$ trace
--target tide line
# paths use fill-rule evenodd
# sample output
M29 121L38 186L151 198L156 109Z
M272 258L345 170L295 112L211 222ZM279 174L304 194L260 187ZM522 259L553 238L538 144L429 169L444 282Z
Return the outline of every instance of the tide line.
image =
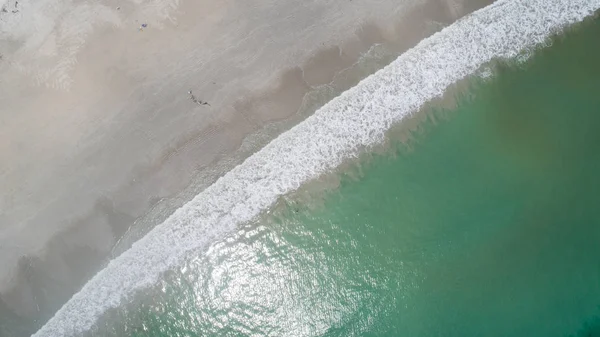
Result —
M542 44L552 35L569 25L581 21L600 8L600 0L501 0L456 22L442 31L422 41L391 64L331 101L306 120L278 137L221 178L174 213L96 275L55 314L34 336L72 336L90 329L106 309L117 307L135 291L156 284L162 272L182 263L189 253L200 249L240 224L251 220L276 202L278 197L295 190L302 184L333 169L347 159L358 155L361 148L372 146L383 141L385 133L391 126L418 110L424 103L442 95L448 86L466 77L494 58L513 58L524 50Z

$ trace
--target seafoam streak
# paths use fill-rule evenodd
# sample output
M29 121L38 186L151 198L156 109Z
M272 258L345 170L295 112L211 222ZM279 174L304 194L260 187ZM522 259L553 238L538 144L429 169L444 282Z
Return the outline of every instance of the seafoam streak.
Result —
M600 0L500 0L494 4L468 16L421 43L401 56L390 65L371 76L327 104L306 120L282 135L221 178L145 236L93 278L33 336L71 336L89 329L104 311L117 306L136 289L147 287L158 281L161 272L181 263L189 252L201 248L238 224L252 219L275 202L278 197L296 189L303 183L339 165L343 160L356 155L360 148L379 143L390 126L415 111L426 102L441 95L448 86L466 77L494 58L510 58L516 56L525 49L541 44L552 34L569 25L582 20L600 8Z

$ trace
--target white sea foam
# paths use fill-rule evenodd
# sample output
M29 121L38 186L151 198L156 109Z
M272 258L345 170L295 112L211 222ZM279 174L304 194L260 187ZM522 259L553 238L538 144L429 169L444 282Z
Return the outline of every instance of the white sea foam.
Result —
M158 281L160 273L182 262L188 252L201 248L221 234L234 228L238 224L252 219L275 202L278 197L296 189L303 183L339 165L343 160L356 155L361 147L372 145L382 141L386 130L433 98L440 96L448 86L471 74L495 57L508 58L518 56L523 50L544 42L549 36L565 26L582 20L600 8L600 0L502 0L457 22L408 51L387 67L368 78L330 102L305 121L283 134L221 178L145 236L93 278L33 336L70 336L89 329L104 311L117 306L135 290L149 286Z

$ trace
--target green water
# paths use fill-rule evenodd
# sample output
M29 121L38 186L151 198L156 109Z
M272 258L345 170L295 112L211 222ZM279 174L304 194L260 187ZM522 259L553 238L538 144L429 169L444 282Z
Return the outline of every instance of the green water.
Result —
M358 178L342 175L340 187L319 197L312 207L294 202L255 224L245 226L194 258L183 271L172 271L159 285L128 305L109 314L91 335L108 336L377 336L600 336L600 133L600 20L582 25L537 54L524 65L501 66L492 81L473 80L469 98L459 99L458 106L450 111L428 111L429 118L414 133L409 147L398 141L387 154L364 159Z

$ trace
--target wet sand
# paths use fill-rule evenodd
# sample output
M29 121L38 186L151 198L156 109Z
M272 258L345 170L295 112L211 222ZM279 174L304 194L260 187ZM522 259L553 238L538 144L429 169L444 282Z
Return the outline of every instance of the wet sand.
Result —
M379 61L384 63L461 16L493 1L438 0L400 5L392 1L366 5L354 0L307 4L202 0L197 2L166 3L149 1L138 5L114 1L101 8L75 2L48 14L49 26L36 27L39 38L25 40L25 32L10 34L1 29L0 42L0 103L0 318L0 331L18 331L20 325L38 327L109 260L225 172L281 132L294 125L338 93L349 88L380 66L366 69L356 62L376 43L391 51ZM24 3L20 13L1 13L6 26L14 30L18 23L7 21L7 15L22 15L21 24L27 21L28 9ZM188 90L211 106L199 106L190 100ZM60 16L60 10L76 14ZM88 27L81 22L97 22ZM75 30L69 24L84 27Z

